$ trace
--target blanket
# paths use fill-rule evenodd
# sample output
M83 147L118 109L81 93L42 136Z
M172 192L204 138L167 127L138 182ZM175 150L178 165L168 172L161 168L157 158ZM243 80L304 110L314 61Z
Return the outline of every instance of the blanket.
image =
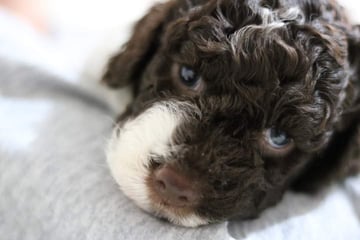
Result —
M336 184L320 193L310 196L288 192L281 203L263 213L259 219L246 221L234 220L193 229L178 227L153 217L142 211L123 195L111 177L105 161L104 150L112 129L114 115L107 104L86 89L30 67L1 59L0 67L0 238L6 240L49 239L159 239L287 239L355 239L360 239L360 177L349 178L346 182Z

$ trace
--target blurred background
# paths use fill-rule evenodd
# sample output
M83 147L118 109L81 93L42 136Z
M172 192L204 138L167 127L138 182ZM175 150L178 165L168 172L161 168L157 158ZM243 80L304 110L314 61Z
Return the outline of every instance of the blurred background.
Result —
M0 56L9 58L39 67L58 75L70 81L76 80L88 58L97 47L105 42L109 35L116 33L116 35L124 38L119 40L119 46L128 34L135 20L141 17L144 13L156 0L135 0L129 1L113 0L5 0L0 0Z
M67 80L72 81L76 80L86 64L89 58L93 57L94 50L114 36L120 46L126 39L134 21L141 17L149 7L160 0L134 0L130 1L116 0L6 0L0 0L0 55L37 66L60 76ZM341 3L349 9L351 15L356 19L360 8L360 2L356 0L340 0Z

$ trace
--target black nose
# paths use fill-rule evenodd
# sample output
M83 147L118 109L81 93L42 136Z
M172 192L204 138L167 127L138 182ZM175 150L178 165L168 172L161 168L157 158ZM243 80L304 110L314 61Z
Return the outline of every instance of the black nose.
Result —
M168 204L172 206L182 207L185 206L194 206L198 201L200 197L199 191L197 191L195 186L193 182L188 178L180 173L172 167L166 165L154 171L154 189L163 200Z

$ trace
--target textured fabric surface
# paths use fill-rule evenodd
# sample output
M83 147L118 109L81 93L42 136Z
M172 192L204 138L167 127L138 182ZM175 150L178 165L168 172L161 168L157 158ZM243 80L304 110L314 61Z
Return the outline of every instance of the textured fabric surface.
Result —
M113 115L105 103L77 86L30 68L7 62L1 61L0 66L0 235L3 240L54 239L187 239L337 239L360 239L360 178L353 178L314 196L288 193L279 205L266 211L259 219L248 221L239 221L235 220L194 229L188 229L174 226L150 216L139 209L122 194L111 177L105 162L104 150L113 125Z
M110 134L112 126L111 113L104 104L74 86L57 79L23 67L18 67L0 62L0 116L0 234L0 239L9 240L33 239L194 239L208 234L210 239L219 239L226 234L226 228L221 225L191 230L176 227L153 218L140 210L124 197L112 179L105 163L104 151L106 139Z

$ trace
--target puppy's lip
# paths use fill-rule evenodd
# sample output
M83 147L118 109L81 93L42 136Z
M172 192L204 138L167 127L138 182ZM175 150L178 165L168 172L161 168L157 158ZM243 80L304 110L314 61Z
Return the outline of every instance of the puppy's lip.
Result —
M153 206L160 215L163 215L160 213L167 212L171 212L176 215L181 216L185 216L187 215L195 212L195 209L192 207L181 205L170 204L167 200L163 198L153 190L150 190L150 197Z
M171 208L183 209L187 207L184 205L170 204L168 200L164 198L161 197L161 196L157 196L161 199L158 203L159 204L166 207Z

